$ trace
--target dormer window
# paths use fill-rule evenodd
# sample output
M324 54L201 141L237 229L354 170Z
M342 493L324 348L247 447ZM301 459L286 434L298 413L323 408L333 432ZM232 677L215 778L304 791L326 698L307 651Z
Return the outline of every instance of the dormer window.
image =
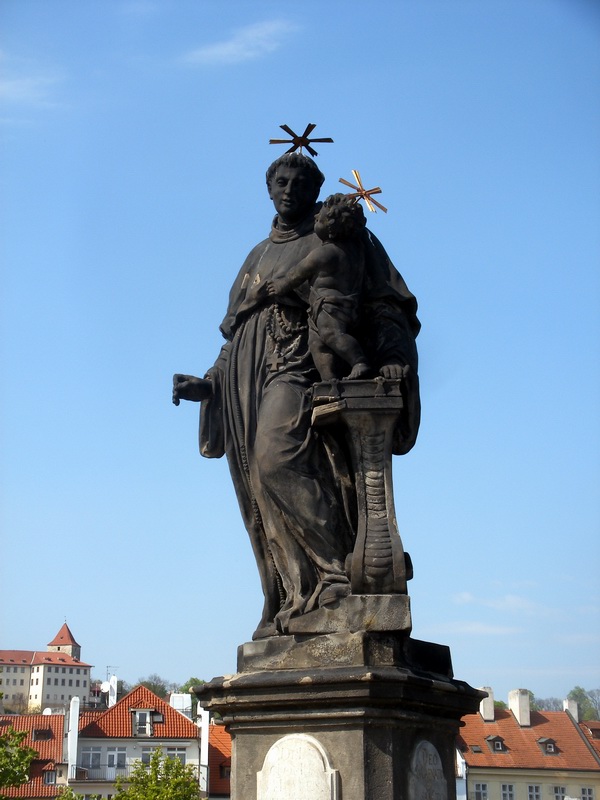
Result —
M503 753L507 752L506 746L502 737L495 735L497 736L490 736L486 737L486 741L487 741L490 748L493 752L499 753Z
M152 736L152 725L151 710L135 710L132 715L133 719L133 736L145 737Z
M537 740L540 747L544 753L549 755L553 755L558 753L558 749L555 740L548 738L541 738Z

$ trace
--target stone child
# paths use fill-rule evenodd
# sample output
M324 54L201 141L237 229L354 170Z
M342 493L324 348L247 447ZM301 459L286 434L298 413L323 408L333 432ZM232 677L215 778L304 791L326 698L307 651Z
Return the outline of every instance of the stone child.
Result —
M356 323L365 269L364 251L361 238L366 222L362 208L355 199L343 194L336 194L328 197L315 217L314 231L323 243L291 268L284 277L268 281L266 287L270 297L284 296L307 280L310 286L309 301L309 334L308 341L313 360L322 380L341 378L339 358L351 367L347 379L364 378L370 370L363 348L350 332Z

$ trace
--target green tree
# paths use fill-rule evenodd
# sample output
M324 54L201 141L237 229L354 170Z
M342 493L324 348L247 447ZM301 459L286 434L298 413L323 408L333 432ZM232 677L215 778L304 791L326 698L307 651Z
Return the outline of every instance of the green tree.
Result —
M5 733L0 735L0 798L2 798L1 789L20 786L29 780L29 771L31 763L38 754L35 750L27 746L23 746L23 742L27 735L27 731L17 731L11 725Z
M563 711L563 704L561 699L556 697L542 698L535 697L534 700L537 710L542 711Z
M198 779L192 765L183 765L178 758L171 758L165 755L159 750L155 750L151 756L149 764L138 762L133 768L131 775L127 780L117 777L116 786L117 790L113 800L198 800L200 795Z
M205 683L205 681L199 678L191 677L183 685L179 687L178 691L182 693L189 693L192 687L201 685ZM192 716L193 720L196 716L198 703L196 696L192 694Z
M589 720L598 719L598 715L600 700L600 690L592 690L588 692L580 686L577 686L568 693L568 698L577 702L579 711L579 720Z
M84 795L76 793L70 786L61 787L58 797L58 800L84 800ZM92 800L101 800L101 795L87 795Z
M154 673L145 678L140 678L136 686L140 685L144 686L161 698L165 698L169 692L177 690L178 686L179 685L168 681L157 674Z

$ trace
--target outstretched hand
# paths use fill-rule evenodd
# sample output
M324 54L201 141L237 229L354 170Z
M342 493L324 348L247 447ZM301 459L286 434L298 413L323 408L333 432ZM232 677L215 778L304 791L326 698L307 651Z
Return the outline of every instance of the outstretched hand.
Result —
M210 380L206 379L202 379L191 375L181 374L174 374L173 381L172 401L177 407L180 403L180 400L186 400L194 402L199 402L211 396L212 392L212 385Z

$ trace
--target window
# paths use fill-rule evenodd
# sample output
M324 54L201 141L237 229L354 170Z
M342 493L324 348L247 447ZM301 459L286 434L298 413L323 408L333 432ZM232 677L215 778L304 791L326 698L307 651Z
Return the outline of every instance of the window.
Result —
M504 749L504 745L502 740L497 738L494 742L494 750L502 752Z
M110 768L124 769L126 765L126 747L116 747L112 746L107 748L107 766Z
M52 739L52 733L51 729L33 729L33 741L46 741Z
M160 748L154 747L142 747L142 755L141 759L142 763L148 765L150 762L151 757L154 751Z
M51 685L51 678L47 678L47 685Z
M61 680L61 685L64 686L66 685L66 681L63 677Z
M80 680L78 679L76 679L75 684L78 688L80 684Z
M581 800L594 800L594 791L593 787L581 787Z
M73 680L71 679L69 679L68 684L69 686L73 686Z
M43 780L44 784L48 785L52 785L56 783L56 770L48 770L43 773Z
M528 800L541 800L541 785L528 785Z
M565 800L566 794L566 786L553 786L553 792L555 800Z
M514 785L510 784L502 784L501 793L502 800L514 800Z
M547 742L546 745L546 752L550 754L555 753L555 746L553 742Z
M226 765L220 765L219 768L219 772L220 778L225 779L229 779L231 774L231 767Z
M168 758L178 758L184 766L186 762L186 747L168 747L166 753Z
M475 800L488 800L488 787L487 783L475 783Z
M55 678L54 681L54 685L58 685L58 678Z
M82 767L89 769L98 769L100 766L101 747L95 746L87 746L82 748L82 758L81 763Z
M152 736L152 727L151 723L150 712L145 710L133 711L133 736Z

